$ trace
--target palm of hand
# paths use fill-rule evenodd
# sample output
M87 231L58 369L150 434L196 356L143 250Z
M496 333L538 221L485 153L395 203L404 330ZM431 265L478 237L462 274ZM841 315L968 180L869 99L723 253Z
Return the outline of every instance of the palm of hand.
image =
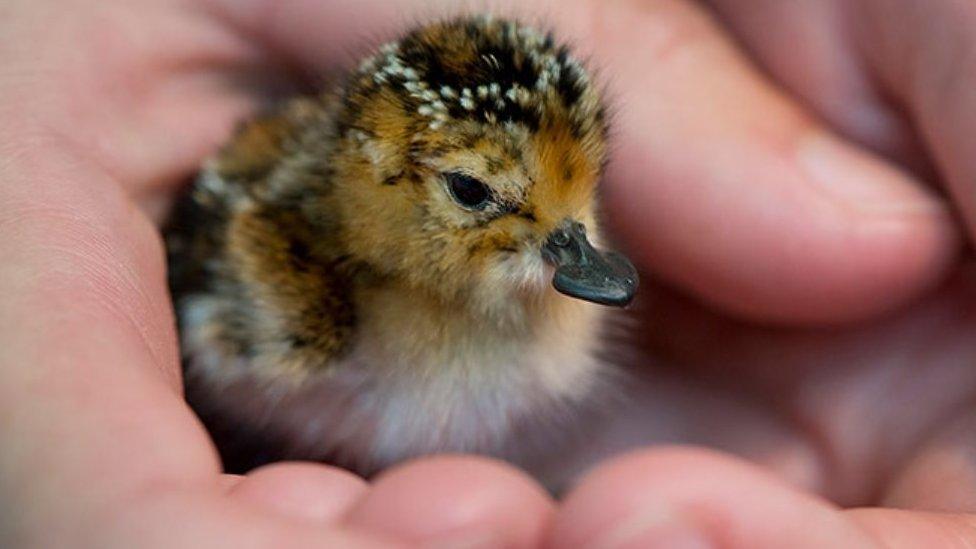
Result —
M0 89L10 110L3 141L3 180L26 183L5 188L4 220L17 236L1 244L8 263L2 274L12 288L0 306L5 348L35 368L7 368L0 391L4 417L19 417L0 430L5 440L26 440L0 467L10 494L31 494L34 508L9 530L14 539L53 540L78 533L83 518L105 525L93 539L187 546L218 540L228 546L268 546L424 540L529 545L541 539L553 509L538 488L512 471L474 459L439 459L407 466L369 488L325 467L287 466L240 479L222 479L207 439L179 399L175 341L158 235L152 224L179 182L223 137L232 123L266 98L253 85L284 71L281 55L317 71L336 59L360 28L311 35L326 19L285 3L278 24L295 11L291 35L269 23L266 41L247 38L247 1L237 20L211 5L147 1L118 6L15 6L26 15L9 32L12 44L26 44L42 22L53 39L9 67ZM603 442L606 449L660 440L709 444L740 453L777 471L797 485L845 503L880 503L954 510L971 508L969 448L964 439L971 421L966 401L976 382L968 371L971 284L961 280L896 318L865 328L810 331L752 327L734 323L654 287L642 330L649 334L647 363L671 365L648 368L648 392ZM619 538L635 527L660 544L693 528L732 546L871 543L859 527L889 525L896 512L843 514L729 458L690 450L669 450L623 458L596 471L557 510L553 545L587 540L607 529ZM620 198L636 194L677 211L670 232L696 222L688 208L699 207L714 216L706 200L682 207L635 185L644 179L671 182L698 177L665 142L642 143L643 129L624 119L620 157L608 202L626 218L615 223L622 235L661 232L661 244L636 240L645 264L727 306L762 317L803 319L802 307L767 288L754 289L752 298L740 298L746 275L721 263L742 247L714 250L704 264L657 220L646 221ZM841 296L826 306L807 307L809 319L863 315L915 294L945 270L956 242L944 213L935 208L888 220L887 232L868 232L849 246L878 250L882 265L862 265L819 283L787 272L787 280L814 285L806 295ZM784 259L776 248L755 260L759 271ZM934 203L924 193L897 187L905 202ZM756 173L790 169L758 155ZM645 113L678 126L683 112ZM855 251L815 242L821 252L842 256ZM643 522L614 527L609 522L635 513ZM27 397L36 405L28 420L16 415ZM870 289L852 283L866 273L879 274ZM711 126L730 131L741 121L709 120ZM59 493L86 494L78 501L53 503ZM620 78L622 101L634 99L628 79ZM800 529L815 528L822 537L794 539ZM718 532L715 522L734 524L739 534ZM372 6L381 22L395 6ZM946 464L954 468L956 483L945 482ZM607 36L594 24L589 41ZM606 58L613 40L595 49ZM644 156L657 168L645 175ZM892 148L881 138L875 148Z

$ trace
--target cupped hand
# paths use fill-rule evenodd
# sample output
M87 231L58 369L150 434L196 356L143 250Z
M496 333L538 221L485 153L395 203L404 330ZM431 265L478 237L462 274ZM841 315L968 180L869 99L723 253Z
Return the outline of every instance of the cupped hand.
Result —
M521 473L486 460L455 458L433 459L399 468L370 485L345 472L319 465L283 463L241 478L223 476L212 444L182 399L173 316L166 286L162 246L156 224L172 192L242 116L268 98L263 83L282 79L283 66L270 50L244 34L202 2L155 1L111 2L14 0L0 10L0 235L0 500L0 546L14 548L197 548L397 547L415 544L533 546L541 539L553 504L543 490Z
M0 228L0 361L0 494L8 511L0 517L0 539L5 546L293 547L415 544L514 546L539 545L784 547L938 546L972 541L974 497L971 337L974 273L957 265L959 245L973 233L975 166L966 148L976 131L974 8L963 2L714 0L709 7L681 0L499 4L497 9L553 24L594 59L617 111L616 152L605 190L609 222L643 268L664 284L650 284L639 334L646 343L646 391L594 447L594 455L661 441L707 444L749 458L689 449L649 450L610 460L585 477L558 508L530 481L507 467L474 458L432 458L395 469L370 485L327 466L285 463L237 479L221 475L215 452L181 397L175 333L157 224L175 190L242 116L291 87L314 84L408 22L454 9L445 2L395 1L143 0L121 3L13 0L0 23ZM844 511L836 505L883 505L947 512L942 514L882 509ZM677 297L664 283L696 297Z

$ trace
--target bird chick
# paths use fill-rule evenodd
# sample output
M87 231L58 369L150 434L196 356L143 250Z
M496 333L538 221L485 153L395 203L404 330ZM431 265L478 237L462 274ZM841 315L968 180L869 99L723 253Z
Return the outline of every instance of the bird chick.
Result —
M607 157L607 118L597 85L565 45L513 21L479 17L444 21L415 29L362 62L332 94L292 100L275 112L248 123L204 169L174 214L167 236L171 286L178 315L188 399L209 427L231 468L243 469L276 459L321 459L367 475L403 459L435 452L475 452L501 457L538 472L559 455L610 368L597 358L608 305L626 305L636 292L637 272L623 256L599 251L596 186Z

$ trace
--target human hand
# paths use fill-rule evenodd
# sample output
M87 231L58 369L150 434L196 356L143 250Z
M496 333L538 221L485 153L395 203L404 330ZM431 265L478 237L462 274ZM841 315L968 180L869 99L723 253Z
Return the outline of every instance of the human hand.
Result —
M731 320L663 290L649 299L642 334L658 367L647 369L648 391L634 415L647 439L693 442L731 450L779 474L777 479L725 456L690 450L656 450L618 459L593 472L563 505L556 519L555 546L572 546L601 537L628 546L815 547L952 547L972 544L976 486L973 464L973 310L976 286L972 265L953 262L955 242L973 239L975 163L965 149L976 133L972 47L976 41L973 6L964 3L897 1L796 2L713 0L721 23L703 21L697 8L678 2L647 3L647 20L621 16L597 48L611 52L641 36L661 37L645 59L615 73L630 100L610 189L621 232L643 252L643 265L710 302L766 326ZM747 47L776 82L744 65L722 28ZM898 311L881 320L844 327L837 322L872 316L886 309ZM924 287L942 279L953 272L938 292ZM610 437L635 436L633 426Z
M176 351L157 232L147 218L158 218L174 188L263 95L255 86L291 69L313 75L356 57L350 44L416 16L417 2L143 2L97 7L76 3L14 2L5 21L2 148L4 251L0 321L5 363L0 372L0 469L0 491L16 510L0 530L7 541L53 545L84 534L89 545L266 546L443 539L531 545L544 536L551 504L518 474L480 461L436 461L409 465L369 489L331 469L297 466L258 473L227 490L205 436L180 400ZM895 114L867 90L839 77L866 73L822 66L845 55L806 60L814 75L776 74L831 120L828 128L749 67L720 29L692 3L594 3L522 10L551 10L564 35L577 37L605 70L619 104L619 151L607 183L613 223L645 268L726 309L761 320L814 323L865 317L899 306L928 291L951 269L961 233L942 200L924 190L925 158ZM906 506L966 508L953 493L925 503L911 492L936 470L913 442L930 427L929 414L948 427L967 412L944 396L944 386L965 394L966 318L951 305L966 293L964 281L899 320L832 335L750 329L698 314L691 304L662 297L646 321L653 349L684 369L680 375L653 368L646 409L635 411L640 437L711 443L745 454L806 489L846 503L881 502L863 486L845 493L849 479L877 479L883 470L872 458L922 459L888 501ZM675 520L717 543L747 547L871 543L894 536L942 536L966 527L967 517L844 512L726 457L683 451L656 451L610 463L591 474L557 513L552 543L560 546L649 527L660 543ZM928 381L932 402L908 406L883 397L871 411L902 411L921 424L908 430L853 412L835 417L826 401L866 402L872 379L900 366ZM968 133L929 129L939 164L965 199L966 165L944 136ZM909 341L937 345L919 325L932 316L928 330L960 336L932 350L935 357L904 366ZM700 350L705 318L729 335L731 359ZM965 114L965 94L919 80L910 89L942 94L934 106ZM801 20L839 29L828 17L813 17L825 4L797 4ZM955 375L935 376L919 368L933 361ZM856 445L882 437L901 449ZM791 422L805 410L803 427L824 424L806 433ZM729 20L750 9L727 2ZM917 37L923 24L892 37ZM758 53L785 50L755 42Z
M311 464L279 464L241 478L224 476L207 435L182 400L173 316L165 283L163 255L156 221L174 189L226 135L232 125L264 98L251 84L273 79L280 72L267 51L244 37L200 2L159 1L109 2L16 0L4 4L0 21L0 234L0 350L0 547L205 548L391 547L412 544L532 546L541 538L553 504L540 488L518 472L483 460L445 457L407 465L371 485L337 469Z

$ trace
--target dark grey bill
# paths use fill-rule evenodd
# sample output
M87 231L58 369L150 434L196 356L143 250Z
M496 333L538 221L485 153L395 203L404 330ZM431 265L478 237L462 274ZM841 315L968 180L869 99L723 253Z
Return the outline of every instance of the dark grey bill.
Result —
M542 250L545 259L557 267L553 280L553 287L558 291L569 296L600 304L622 307L628 305L635 295L638 284L638 276L636 270L627 258L619 253L598 251L591 245L586 236L585 227L580 223L571 221L565 223L550 235Z

